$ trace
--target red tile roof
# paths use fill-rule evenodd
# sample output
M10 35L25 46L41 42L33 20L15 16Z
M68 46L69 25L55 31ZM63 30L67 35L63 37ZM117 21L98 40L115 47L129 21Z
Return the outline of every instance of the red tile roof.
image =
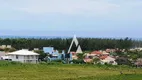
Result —
M93 60L88 58L83 60L85 61L83 62L92 62Z
M104 59L108 57L109 56L104 55L106 56L101 56L100 59Z
M103 53L99 51L98 51L95 51L91 52L91 54L94 54L99 55Z
M78 53L74 52L70 52L73 54L71 55L76 55Z

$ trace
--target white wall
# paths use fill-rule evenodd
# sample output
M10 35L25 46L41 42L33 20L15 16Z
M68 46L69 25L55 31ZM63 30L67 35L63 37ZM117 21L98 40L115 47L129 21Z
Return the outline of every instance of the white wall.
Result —
M16 61L24 63L37 63L38 61L38 56L34 55L31 56L25 55L26 56L22 55L18 55L17 54L18 58L16 58L16 55L10 55L10 59L12 59L12 61Z

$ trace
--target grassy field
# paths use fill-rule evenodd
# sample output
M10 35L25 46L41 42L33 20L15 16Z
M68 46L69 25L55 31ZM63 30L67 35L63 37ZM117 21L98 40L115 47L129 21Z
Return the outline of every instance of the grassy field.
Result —
M142 80L142 69L129 68L124 66L113 66L115 67L109 66L103 66L85 65L75 65L57 64L21 64L6 62L0 62L0 80ZM123 74L120 74L120 72L121 70Z

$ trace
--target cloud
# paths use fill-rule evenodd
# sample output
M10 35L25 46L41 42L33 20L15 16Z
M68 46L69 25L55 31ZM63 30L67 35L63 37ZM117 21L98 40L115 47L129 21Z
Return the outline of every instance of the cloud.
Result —
M104 18L121 19L127 19L131 18L135 19L142 18L140 15L142 14L142 10L141 12L142 6L142 1L140 0L0 0L0 6L1 16L0 14L1 19L4 18L18 19L20 18L25 19L34 17L43 18L49 16L76 16L87 17Z
M91 14L102 14L110 12L116 10L119 6L120 8L120 6L113 3L108 2L104 0L16 0L12 1L9 0L5 1L5 3L6 5L14 9L15 10L17 10L33 14L46 14L50 13L67 14L67 15L74 14L82 14L86 13Z

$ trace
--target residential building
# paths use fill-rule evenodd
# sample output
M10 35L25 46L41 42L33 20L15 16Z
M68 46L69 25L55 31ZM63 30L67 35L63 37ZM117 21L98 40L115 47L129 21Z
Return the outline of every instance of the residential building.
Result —
M52 54L54 51L54 47L43 47L44 54L45 53L47 53Z
M8 58L7 57L6 54L8 54L3 51L0 51L0 60L4 60Z
M12 61L15 61L25 63L38 63L38 60L39 54L34 52L22 49L22 50L17 51L10 53L8 53L9 57Z
M6 49L7 48L12 48L12 46L11 45L7 45Z
M101 64L106 64L104 63L115 65L117 65L117 62L114 60L116 59L109 56L108 55L105 59L101 60Z
M39 50L39 48L34 48L35 51Z

